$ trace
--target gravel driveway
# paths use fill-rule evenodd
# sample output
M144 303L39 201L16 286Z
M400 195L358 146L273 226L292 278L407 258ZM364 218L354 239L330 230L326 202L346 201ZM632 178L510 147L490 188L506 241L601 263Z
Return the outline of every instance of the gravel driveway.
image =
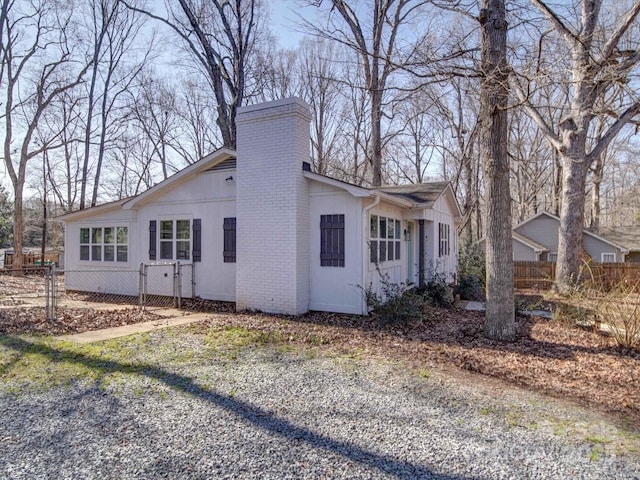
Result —
M640 479L640 461L632 454L617 456L596 439L588 440L578 434L565 434L571 422L579 422L580 412L567 413L573 420L557 420L563 408L524 393L492 396L439 373L408 374L397 365L344 357L329 357L267 346L247 348L233 355L212 356L204 363L201 358L168 366L153 357L141 374L114 375L120 367L116 361L104 361L105 376L49 389L45 392L14 393L0 387L0 478L18 479L275 478L363 478L490 479L534 478L549 479ZM165 356L202 345L164 345L162 335L157 333L155 353L163 349Z

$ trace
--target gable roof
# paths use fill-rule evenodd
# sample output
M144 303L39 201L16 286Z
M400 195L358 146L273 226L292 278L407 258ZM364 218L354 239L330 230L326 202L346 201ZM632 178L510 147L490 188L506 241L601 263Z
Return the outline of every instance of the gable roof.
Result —
M592 237L598 240L622 251L622 253L627 253L628 249L623 245L619 243L615 242L610 239L604 237L586 228L583 228L583 233ZM526 219L514 227L513 226L513 231L524 225L542 216L546 216L557 221L560 225L560 218L546 211L542 211Z
M460 209L451 187L450 182L433 182L414 184L392 186L374 187L364 187L353 184L324 175L308 171L304 171L304 176L309 179L321 182L344 190L356 197L368 197L374 195L378 195L383 199L389 202L398 204L404 207L431 208L441 196L447 195L454 206L455 214L458 218L462 216Z
M435 204L438 199L444 195L449 197L450 202L454 205L456 216L461 217L462 213L456 200L450 182L443 181L431 182L392 186L386 186L374 188L375 190L408 199L422 207L431 208Z
M549 250L547 247L519 233L512 229L512 239L530 248L536 253L548 252ZM477 240L478 243L482 243L486 242L486 237L483 237Z
M183 169L159 183L155 185L148 190L134 197L123 205L123 209L132 209L140 206L168 191L184 183L199 173L209 170L218 165L236 156L235 151L227 148L221 148Z
M519 233L512 229L512 235L513 239L529 247L537 253L548 252L549 250L547 247Z
M640 251L640 225L631 225L629 226L624 226L602 227L591 229L591 231L601 237L605 238L614 243L630 251Z
M179 185L201 172L206 171L235 158L235 151L225 148L221 148L183 169L147 190L141 194L110 202L97 206L75 211L56 217L55 221L62 221L77 220L89 216L106 212L120 208L125 209L131 209L142 204Z
M409 199L416 203L422 203L430 206L434 204L442 194L449 184L448 182L429 182L431 183L410 184L406 185L388 186L379 187L374 189L387 193L404 197Z
M339 180L320 174L308 171L302 172L306 178L343 189L355 197L368 197L376 195L389 202L408 208L431 208L441 196L447 195L455 210L455 214L460 219L461 211L449 182L434 182L373 188L360 186ZM236 156L235 151L225 148L221 148L164 180L139 195L104 204L99 206L72 212L56 218L62 221L75 220L98 213L102 213L119 208L127 210L136 208L159 196L177 186L182 184L201 172L234 169L236 165Z
M80 219L86 216L91 216L97 214L107 213L107 212L121 208L125 203L136 197L126 197L126 198L102 204L97 206L71 212L54 217L53 221L64 221Z

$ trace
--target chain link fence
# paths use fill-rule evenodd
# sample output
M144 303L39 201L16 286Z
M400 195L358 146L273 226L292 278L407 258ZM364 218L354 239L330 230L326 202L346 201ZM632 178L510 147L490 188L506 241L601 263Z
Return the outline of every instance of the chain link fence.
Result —
M140 268L140 305L145 306L155 306L181 308L182 298L191 298L195 296L194 287L193 264L171 263L142 264Z
M193 265L176 263L143 264L137 269L58 270L54 265L45 267L31 268L21 276L14 276L15 272L7 271L0 278L0 311L4 309L4 318L23 315L38 316L47 321L52 321L66 315L76 315L81 317L83 311L97 312L95 311L134 309L147 311L148 310L168 308L182 308L182 298L193 298L195 294Z

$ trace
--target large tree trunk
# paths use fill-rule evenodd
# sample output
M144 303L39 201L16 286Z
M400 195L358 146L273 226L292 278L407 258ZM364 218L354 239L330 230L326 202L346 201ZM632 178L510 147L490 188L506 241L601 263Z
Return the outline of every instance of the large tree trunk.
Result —
M382 185L382 158L381 135L381 120L382 98L382 92L375 90L371 92L371 127L372 131L371 136L371 160L373 177L372 180L372 186L377 187Z
M583 131L571 136L570 142L571 146L566 155L562 155L562 201L560 209L560 223L558 247L558 257L556 271L555 290L562 295L569 295L580 280L579 276L583 249L583 242L585 191L586 176L588 169L587 161L584 154L585 150L586 135Z
M509 183L509 163L507 153L508 129L507 121L508 81L508 67L506 59L507 33L506 13L504 0L483 0L481 13L479 18L482 28L482 71L480 119L482 127L481 148L485 182L485 200L487 209L486 232L486 279L487 299L485 317L485 335L492 339L505 340L513 340L516 335L513 290L514 286L513 275L511 221L511 203Z
M14 193L13 232L14 230L13 247L14 251L12 267L12 274L15 276L23 276L23 254L22 256L24 227L23 224L23 193L24 181L14 185Z
M592 170L593 174L592 179L591 204L590 227L595 228L599 227L600 223L601 203L601 185L603 178L604 163L601 155L596 159Z

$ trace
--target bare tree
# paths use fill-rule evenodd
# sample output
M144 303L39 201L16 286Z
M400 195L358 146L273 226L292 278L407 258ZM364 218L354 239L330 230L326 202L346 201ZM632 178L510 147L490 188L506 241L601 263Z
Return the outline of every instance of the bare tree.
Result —
M29 161L53 146L60 132L51 132L41 137L47 139L37 146L33 140L45 112L59 96L78 85L89 67L88 63L78 71L73 69L74 60L68 37L71 21L71 12L60 5L47 2L17 3L10 0L3 0L2 10L6 12L1 40L2 46L2 77L1 81L4 111L0 115L4 128L3 148L4 162L14 190L14 269L21 271L24 226L23 219L23 195Z
M371 132L370 161L372 169L372 184L377 187L382 184L383 173L382 168L382 152L383 146L382 123L385 94L389 86L390 75L404 63L398 43L402 26L408 24L426 2L421 0L372 0L367 6L371 15L370 23L358 14L357 2L348 2L344 0L326 0L331 6L328 18L328 24L323 28L306 21L306 28L314 33L334 40L347 46L356 52L360 59L364 76L364 88L368 94L370 105L370 126ZM326 2L317 1L312 2L319 6Z
M326 174L331 167L332 162L336 155L340 136L345 122L345 113L342 94L343 85L338 79L340 75L340 70L336 65L336 60L339 54L337 46L324 39L307 39L300 44L300 67L299 71L302 82L301 89L301 95L310 104L312 112L311 133L312 161L314 169L317 173Z
M218 148L222 143L214 120L216 108L215 101L209 93L206 85L194 79L180 83L177 89L176 106L176 114L179 118L180 132L172 147L184 160L186 164L191 164Z
M482 37L481 70L482 74L480 119L481 125L481 151L484 169L485 189L485 201L487 210L486 229L486 292L485 333L489 338L501 340L513 340L516 334L513 290L514 284L513 275L511 219L511 201L509 185L509 165L507 153L508 134L507 111L509 92L508 80L509 72L506 56L507 48L507 25L505 4L504 0L483 0L479 18L482 29Z
M619 15L615 10L623 5L608 5L607 22L600 22L604 2L600 0L577 0L571 5L553 7L543 0L530 0L552 26L560 55L565 56L554 63L559 67L555 72L552 65L534 65L535 75L523 76L514 85L519 98L528 114L534 119L562 161L562 196L560 210L560 234L555 288L561 293L569 293L572 285L578 278L582 252L582 231L584 227L585 183L590 167L624 126L640 113L640 101L629 86L625 86L626 100L622 108L610 112L610 121L600 138L595 139L592 134L592 121L595 117L596 102L615 86L623 84L640 61L639 39L630 37L629 32L640 14L640 0L633 0ZM554 124L530 98L529 92L545 81L561 82L566 73L564 58L568 59L570 108L568 114L559 122ZM547 47L547 33L540 36L538 57ZM603 28L605 33L597 33Z
M217 116L216 120L224 146L236 148L236 131L235 120L237 108L245 104L246 84L250 76L250 60L255 52L262 28L262 18L258 13L261 7L260 0L178 0L179 8L167 2L168 18L164 18L125 2L128 7L159 21L171 28L182 40L205 74L216 99L217 107Z
M89 177L93 172L93 186L91 193L90 206L96 206L104 160L108 142L118 135L119 119L113 119L114 113L118 110L120 97L126 93L149 60L153 42L149 42L149 47L140 53L139 45L141 31L145 17L127 8L118 0L91 0L87 5L88 11L83 13L89 24L85 26L85 35L91 39L89 56L92 63L88 84L86 103L86 119L80 199L80 209L84 208L88 191ZM94 160L94 171L90 172L90 163Z

